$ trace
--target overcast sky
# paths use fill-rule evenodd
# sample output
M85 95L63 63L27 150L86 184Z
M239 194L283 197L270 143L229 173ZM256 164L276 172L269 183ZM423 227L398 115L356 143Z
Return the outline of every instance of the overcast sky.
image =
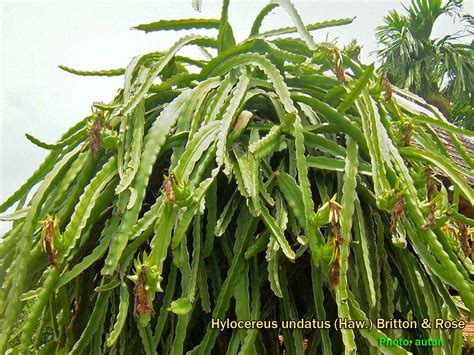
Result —
M204 0L201 15L192 9L191 0L119 1L101 1L97 0L81 1L2 1L0 17L1 21L0 152L0 198L2 202L28 178L45 156L46 152L28 142L23 134L29 133L46 142L54 142L66 129L85 116L89 115L92 101L109 101L122 84L122 77L110 78L78 77L61 71L56 65L62 64L79 69L104 69L125 67L133 56L151 51L164 50L185 33L175 32L145 34L138 31L131 31L130 26L165 19L197 17L219 18L221 1ZM374 31L390 9L403 9L399 1L328 1L293 1L306 23L344 17L357 17L352 25L313 32L316 41L338 38L341 45L347 43L354 38L363 45L362 58L366 63L376 60L370 53L376 49ZM231 1L230 18L237 40L242 40L248 35L253 19L268 0ZM263 28L289 26L291 22L282 9L275 9L273 15L265 19ZM453 28L452 21L446 18L439 21L434 35L449 33ZM472 7L472 2L468 1L464 7Z

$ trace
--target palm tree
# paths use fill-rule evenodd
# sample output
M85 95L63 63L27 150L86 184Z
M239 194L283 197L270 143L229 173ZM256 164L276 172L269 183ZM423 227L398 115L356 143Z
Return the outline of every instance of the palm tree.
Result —
M474 115L473 72L474 66L473 41L466 43L465 39L473 34L474 24L473 17L468 15L462 16L462 0L449 0L445 3L441 0L412 0L410 6L405 7L406 13L402 14L392 10L384 19L384 24L378 27L376 35L383 48L377 51L381 65L379 70L387 75L390 81L401 87L405 88L420 95L433 104L440 108L442 112L459 124L468 128L474 128ZM442 15L452 16L456 20L461 20L465 25L464 30L439 38L430 38L436 21Z

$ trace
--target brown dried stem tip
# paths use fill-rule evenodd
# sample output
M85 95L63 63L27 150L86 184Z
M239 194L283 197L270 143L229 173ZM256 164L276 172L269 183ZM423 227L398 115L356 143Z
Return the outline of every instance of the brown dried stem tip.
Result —
M134 288L134 294L135 300L134 311L136 315L148 314L154 317L155 313L153 306L149 300L147 292L145 288L145 278L146 266L142 266L142 268L138 275L138 279Z
M91 128L90 127L88 138L89 146L93 155L95 155L98 150L100 149L101 145L101 132L104 125L104 120L102 115L98 114L96 117L94 122Z

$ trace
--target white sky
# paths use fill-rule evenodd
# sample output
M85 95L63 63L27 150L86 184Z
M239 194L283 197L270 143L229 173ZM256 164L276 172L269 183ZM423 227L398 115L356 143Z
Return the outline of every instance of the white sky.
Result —
M173 32L145 34L139 31L130 31L130 26L165 19L198 17L219 18L221 1L203 0L203 10L201 14L192 9L190 0L165 0L143 1L139 0L113 1L90 0L86 1L2 1L0 16L1 25L0 74L0 198L2 202L28 178L45 156L46 152L28 142L23 134L29 133L46 142L54 142L66 129L85 116L89 114L92 101L109 101L122 84L122 77L110 78L79 77L61 71L56 65L62 64L79 69L106 69L126 66L134 55L165 49L186 32ZM309 23L343 17L357 17L352 25L313 32L316 41L338 37L341 45L355 38L363 45L362 57L365 62L374 61L375 57L368 55L376 49L374 31L390 9L403 9L399 1L294 1L305 23ZM253 19L268 0L231 1L230 18L237 40L243 39L249 32ZM264 28L293 25L283 9L276 8L273 15L265 19ZM445 18L438 21L434 36L451 32L454 28L450 19ZM472 2L467 1L465 7L472 9ZM0 223L0 233L5 229Z

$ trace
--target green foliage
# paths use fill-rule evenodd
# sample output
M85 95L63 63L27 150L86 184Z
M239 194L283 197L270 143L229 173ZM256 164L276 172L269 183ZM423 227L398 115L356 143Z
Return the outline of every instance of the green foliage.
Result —
M392 10L384 19L384 24L378 27L377 37L382 47L377 53L381 62L380 72L385 73L392 83L420 95L439 108L449 118L462 127L472 128L474 120L474 111L473 102L474 84L472 74L474 70L474 43L470 37L474 29L472 17L468 15L461 17L462 7L462 1L456 0L448 0L443 4L443 0L412 0L411 5L405 9L407 14L401 14ZM455 33L446 35L440 38L432 38L431 34L437 20L443 16L450 16L455 19L461 19L460 23L464 23L464 29Z
M443 352L458 351L461 331L413 329L346 329L341 332L324 329L285 329L278 322L316 319L333 324L336 318L359 319L393 318L419 321L436 318L461 319L461 311L471 315L474 310L473 264L462 248L474 222L457 211L460 194L472 205L474 192L463 178L473 174L451 158L433 127L455 134L474 135L471 131L451 125L438 111L410 92L385 85L372 66L357 62L356 47L340 51L335 45L315 42L311 30L351 23L349 18L305 26L293 5L288 0L276 0L264 8L252 26L250 38L236 45L228 18L229 1L224 1L221 20L163 20L137 28L150 32L212 27L219 30L217 38L186 35L167 51L149 53L132 59L125 69L102 71L65 70L78 75L124 75L124 84L110 104L96 104L94 112L66 132L56 144L46 144L29 135L29 140L50 153L34 174L0 206L1 220L12 220L12 229L4 235L0 244L0 353L137 353L156 354L265 353L301 354L306 353L378 352L378 337L443 337ZM260 33L260 24L277 5L284 7L296 26ZM227 320L275 322L276 327L231 330L213 326L212 320ZM217 54L207 60L196 60L178 55L186 45L217 48ZM386 354L407 354L409 349L396 347L379 349ZM473 161L460 144L456 148L469 165ZM444 184L453 186L455 199L450 201ZM417 144L429 146L429 151L418 149Z

